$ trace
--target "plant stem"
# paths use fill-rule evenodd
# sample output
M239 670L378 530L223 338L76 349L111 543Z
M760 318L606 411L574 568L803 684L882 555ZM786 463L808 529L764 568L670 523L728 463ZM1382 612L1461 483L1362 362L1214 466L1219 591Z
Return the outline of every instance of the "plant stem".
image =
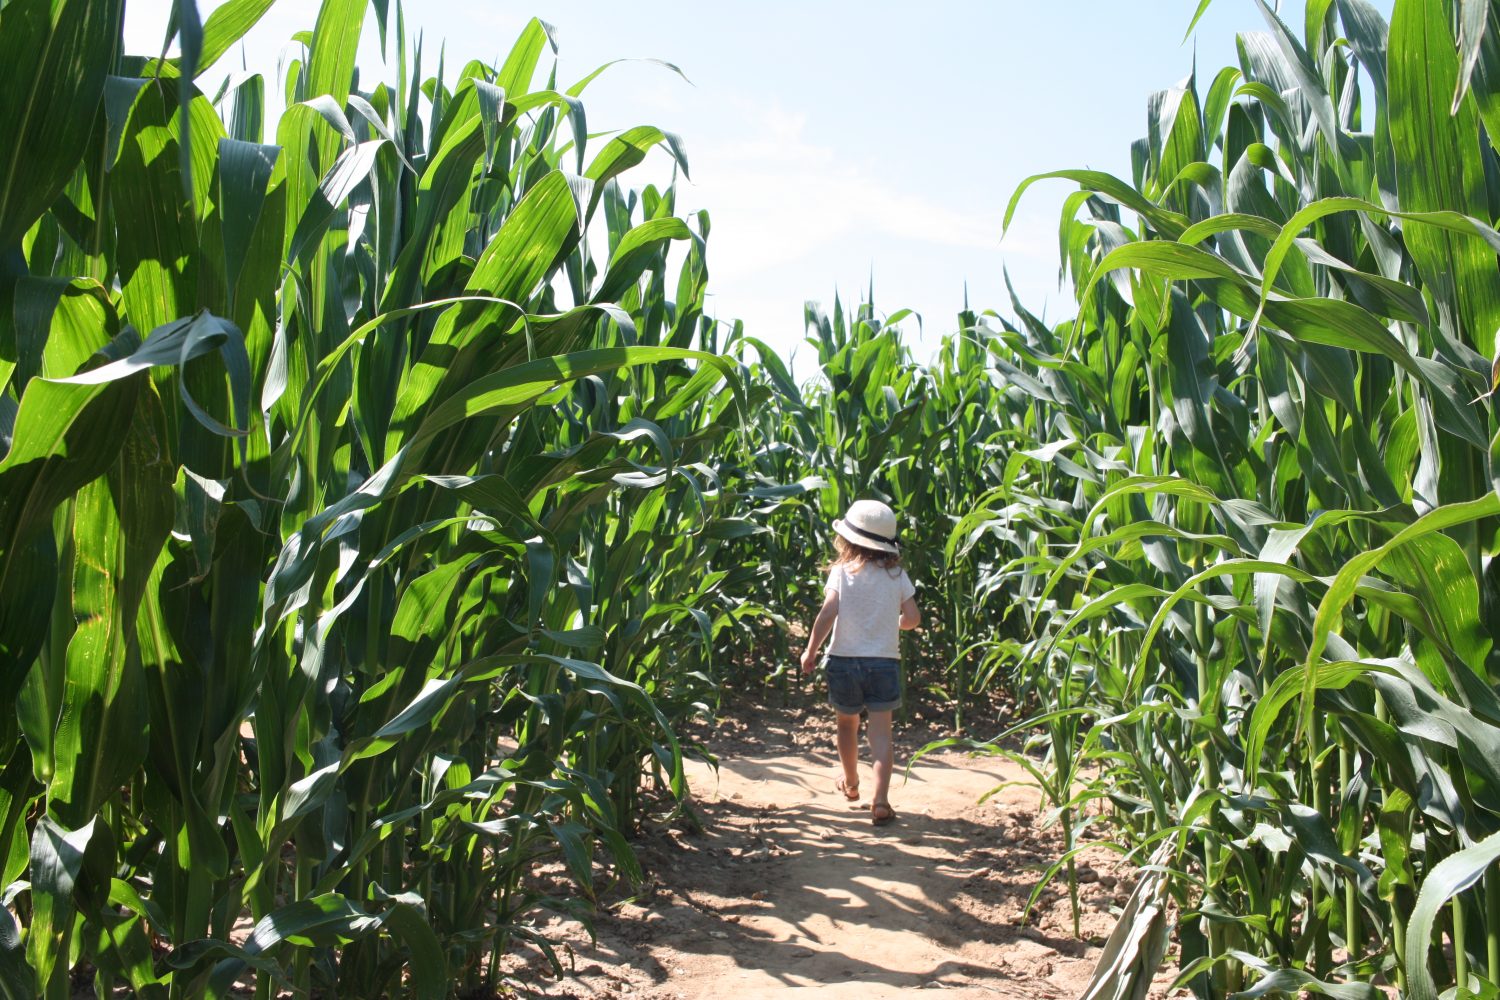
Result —
M1467 988L1468 979L1468 958L1466 948L1466 917L1462 895L1454 897L1450 904L1452 920L1452 934L1455 962L1455 984L1461 989Z
M1344 931L1347 950L1350 962L1357 962L1361 956L1362 947L1357 883L1347 876L1344 881ZM1346 803L1349 789L1353 781L1353 755L1349 748L1347 737L1341 735L1339 752L1340 772L1340 803ZM1345 845L1345 849L1353 853L1357 848L1360 833L1356 829L1354 845Z
M1485 912L1487 977L1491 983L1500 983L1500 874L1493 869L1485 876Z

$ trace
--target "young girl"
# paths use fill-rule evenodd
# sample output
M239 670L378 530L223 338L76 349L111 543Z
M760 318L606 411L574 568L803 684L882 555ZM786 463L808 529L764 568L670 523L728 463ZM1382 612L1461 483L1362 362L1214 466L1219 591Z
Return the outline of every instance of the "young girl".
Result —
M883 825L897 818L887 799L893 765L892 712L901 702L899 630L918 628L922 619L914 598L915 588L901 565L896 515L885 503L863 499L852 504L844 519L834 521L837 554L825 587L825 601L813 625L800 664L808 675L816 668L817 651L832 630L826 669L830 702L837 712L837 747L844 774L837 787L849 802L859 801L857 744L861 710L868 713L868 737L875 779L870 816L874 825Z

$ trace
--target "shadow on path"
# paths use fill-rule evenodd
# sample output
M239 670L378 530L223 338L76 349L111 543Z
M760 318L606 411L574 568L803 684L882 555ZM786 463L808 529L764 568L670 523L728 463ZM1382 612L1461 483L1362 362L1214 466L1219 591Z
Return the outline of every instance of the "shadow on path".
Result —
M718 779L706 767L692 774L702 832L670 832L642 843L643 860L658 882L657 896L644 907L628 907L601 933L601 957L608 961L611 935L638 947L634 966L658 986L649 996L737 998L779 994L784 989L865 984L901 990L934 985L964 991L952 995L1066 996L1066 983L1090 968L1092 949L1054 919L1058 899L1048 900L1040 926L1018 921L1031 891L1058 850L1051 837L1039 834L1006 840L996 818L1008 809L1029 826L1035 814L1036 793L1017 788L1001 794L1002 810L975 807L980 795L1013 776L1007 763L950 755L925 758L905 782L899 769L891 792L900 820L885 828L871 826L865 802L850 806L834 790L835 762L831 753L771 753L721 757ZM1107 932L1111 896L1085 899L1090 923ZM1074 971L1061 982L1050 980L1062 965ZM873 780L866 766L860 782L867 794Z

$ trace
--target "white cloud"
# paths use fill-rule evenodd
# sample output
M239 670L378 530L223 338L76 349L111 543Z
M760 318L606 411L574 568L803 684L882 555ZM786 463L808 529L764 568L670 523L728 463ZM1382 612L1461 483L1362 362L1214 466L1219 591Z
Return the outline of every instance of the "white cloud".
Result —
M810 372L811 350L802 345L802 303L813 298L829 305L837 289L849 306L861 298L872 276L879 306L887 310L910 306L924 317L922 336L911 324L913 346L924 359L950 329L967 287L972 308L1011 312L1003 278L1007 267L1022 299L1036 312L1064 313L1069 297L1057 289L1057 211L1068 185L1043 185L1025 199L1002 242L1001 227L1007 190L996 189L986 203L974 204L974 186L955 183L951 188L911 189L882 156L853 157L811 137L809 116L774 103L699 91L689 101L719 108L723 128L701 143L688 136L692 178L679 187L679 210L709 209L714 227L709 243L710 311L725 319L744 319L747 331L797 361L798 373ZM658 153L627 180L633 185L668 180L669 160ZM954 170L975 169L955 161Z
M874 172L867 163L838 155L833 147L807 137L807 115L733 97L724 103L739 113L741 137L692 149L692 183L684 189L684 198L711 210L716 230L724 237L715 247L716 275L731 282L762 272L772 266L807 257L841 237L862 236L993 251L999 244L999 218L958 210L920 192L907 191Z

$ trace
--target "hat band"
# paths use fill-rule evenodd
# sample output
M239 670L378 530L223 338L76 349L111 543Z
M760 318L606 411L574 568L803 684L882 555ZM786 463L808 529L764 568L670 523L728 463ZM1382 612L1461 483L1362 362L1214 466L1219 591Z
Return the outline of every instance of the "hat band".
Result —
M894 545L898 544L896 536L886 537L859 527L845 519L844 525L857 534L867 539L878 542Z

